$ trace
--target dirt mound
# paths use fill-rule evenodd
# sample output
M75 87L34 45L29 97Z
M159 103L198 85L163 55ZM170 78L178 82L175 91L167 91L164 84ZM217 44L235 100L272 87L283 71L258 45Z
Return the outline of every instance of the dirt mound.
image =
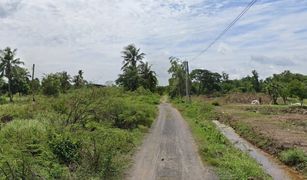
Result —
M269 115L286 114L296 114L307 115L307 107L295 106L289 106L291 107L283 106L279 107L275 106L248 106L244 108L244 110L252 112L258 112L262 114Z
M262 104L270 104L271 100L269 96L265 94L261 93L230 93L232 94L228 94L224 99L225 103L234 103L245 104L249 104L254 100L260 100L258 101Z
M283 110L284 113L299 114L307 115L307 106L290 106L292 107L288 107L288 108Z

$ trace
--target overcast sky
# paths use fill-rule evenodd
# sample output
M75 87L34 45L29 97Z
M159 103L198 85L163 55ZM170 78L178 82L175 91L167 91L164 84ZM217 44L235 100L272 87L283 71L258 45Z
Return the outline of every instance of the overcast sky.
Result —
M146 61L150 62L157 73L161 84L166 84L168 78L169 56L176 56L183 59L190 59L204 49L246 6L251 0L0 0L0 48L2 49L8 46L18 49L18 54L29 68L35 62L37 69L37 75L41 77L45 73L67 71L74 76L80 68L85 72L85 78L96 83L103 83L109 80L115 80L120 72L122 63L121 52L124 46L133 43L146 54ZM232 29L208 51L194 61L190 62L191 69L198 68L203 68L218 72L226 71L233 79L249 74L253 69L257 70L262 78L287 69L300 73L307 73L307 0L259 0Z

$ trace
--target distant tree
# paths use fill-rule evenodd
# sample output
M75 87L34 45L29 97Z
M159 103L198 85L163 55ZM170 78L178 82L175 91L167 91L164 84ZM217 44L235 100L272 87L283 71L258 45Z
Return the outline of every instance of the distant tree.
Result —
M10 102L13 102L13 98L12 89L11 90L13 75L14 77L13 70L14 68L19 67L19 66L24 64L20 59L15 57L16 55L17 49L12 50L10 49L12 48L8 47L3 50L0 50L0 67L1 77L5 76L8 80L8 90L9 94Z
M290 91L288 83L280 82L279 84L278 91L280 96L283 100L284 104L287 104L288 98L290 95Z
M71 87L71 76L65 71L57 73L56 74L58 77L60 81L61 85L61 92L66 93L68 89L69 90ZM82 75L81 73L81 76L83 79ZM77 83L79 81L78 79Z
M11 81L11 89L13 94L18 93L24 95L25 95L29 94L31 86L30 77L30 75L27 69L25 68L19 67L17 66L13 68L13 75Z
M233 81L229 79L229 74L228 74L224 72L223 71L221 77L221 81L220 85L222 93L227 93L234 90L235 88Z
M83 77L83 72L84 71L80 70L78 71L78 75L74 76L73 80L74 84L75 87L78 88L83 87L86 83L86 82Z
M198 86L198 93L196 94L211 94L211 93L220 91L221 89L220 85L222 76L218 73L214 73L210 71L202 69L196 69L191 72L190 76L192 80L192 82Z
M294 80L292 81L291 81L289 85L289 89L290 93L299 98L301 105L302 107L304 99L307 98L307 89L306 84L303 83L298 80Z
M224 83L225 82L229 81L229 74L225 73L227 72L222 72L221 79Z
M258 72L255 70L253 70L252 73L253 77L252 75L252 81L253 87L255 91L256 92L260 92L261 90L261 84L260 84Z
M163 95L167 92L168 86L157 86L156 88L156 92L160 95L162 96Z
M266 90L269 96L271 97L273 104L278 104L277 101L277 100L279 96L279 90L280 86L279 88L280 84L276 81L275 81L271 78L267 78L265 84L266 82Z
M155 88L157 84L157 80L155 72L151 70L151 66L147 63L145 63L142 61L145 56L145 53L140 52L140 49L137 49L134 44L129 44L131 45L126 46L122 52L124 60L123 61L123 65L121 69L123 72L116 81L116 85L117 84L121 86L126 90L133 91L137 90L140 86L143 86L143 88L148 89L152 91L154 91Z
M7 84L2 77L1 79L0 77L0 95L2 95L6 93L7 93L7 88L8 90L7 85Z
M168 71L169 74L171 74L171 78L169 80L169 91L170 95L172 98L176 96L184 96L185 92L185 82L186 74L184 66L180 59L175 57L171 57L169 58L171 66Z
M31 92L34 93L32 92L36 93L39 92L40 88L41 88L40 81L38 78L36 78L32 81L31 82Z
M152 69L151 71L151 67L147 62L139 65L140 82L141 86L142 86L146 89L148 89L153 92L155 89L157 85L158 81L156 75L156 74Z
M61 83L59 78L58 75L54 74L47 74L42 80L42 90L44 95L51 96L58 96L61 90Z
M123 73L124 74L120 74L118 79L116 80L116 84L117 84L124 87L125 90L130 91L134 91L140 86L139 81L140 83L140 78L138 73L138 69L131 66L124 68Z
M274 83L278 85L277 87L279 96L283 99L284 104L287 104L288 98L289 97L293 96L297 96L297 93L293 93L298 91L294 90L295 86L295 82L298 81L302 83L303 84L307 84L307 76L300 74L291 73L291 72L287 70L279 74L273 74L273 76L269 78L274 82ZM294 81L294 83L290 84ZM298 85L297 83L296 85Z

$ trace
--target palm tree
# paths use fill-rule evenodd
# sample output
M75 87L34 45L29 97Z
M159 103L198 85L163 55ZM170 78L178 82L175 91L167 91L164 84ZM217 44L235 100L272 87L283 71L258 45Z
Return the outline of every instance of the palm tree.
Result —
M8 80L8 87L10 102L13 102L13 97L11 89L11 84L13 76L13 72L15 68L22 64L24 64L19 58L15 58L17 50L18 49L14 49L13 52L10 47L8 47L3 50L0 50L0 69L1 77L5 76Z
M78 75L74 76L73 81L75 85L75 87L79 88L85 85L86 83L86 82L83 77L83 73L85 73L81 70L79 70L78 73Z
M139 67L140 71L141 83L144 88L149 90L154 91L158 82L156 75L156 73L152 70L151 69L151 65L148 64L148 62L144 63L142 63Z
M123 56L122 57L124 58L122 70L129 66L133 66L131 67L136 68L137 64L137 62L142 62L143 57L144 59L145 53L140 53L140 49L137 49L134 44L131 44L125 47L124 46L124 51L122 51Z

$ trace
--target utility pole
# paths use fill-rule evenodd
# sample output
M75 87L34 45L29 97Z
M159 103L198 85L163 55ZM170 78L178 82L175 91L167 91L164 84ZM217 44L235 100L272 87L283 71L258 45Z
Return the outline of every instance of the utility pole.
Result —
M34 76L35 68L35 64L33 64L32 71L32 90L33 102L35 102L35 98L34 87Z
M184 61L183 63L185 68L186 74L186 98L188 101L189 103L191 101L189 91L189 68L188 61Z

